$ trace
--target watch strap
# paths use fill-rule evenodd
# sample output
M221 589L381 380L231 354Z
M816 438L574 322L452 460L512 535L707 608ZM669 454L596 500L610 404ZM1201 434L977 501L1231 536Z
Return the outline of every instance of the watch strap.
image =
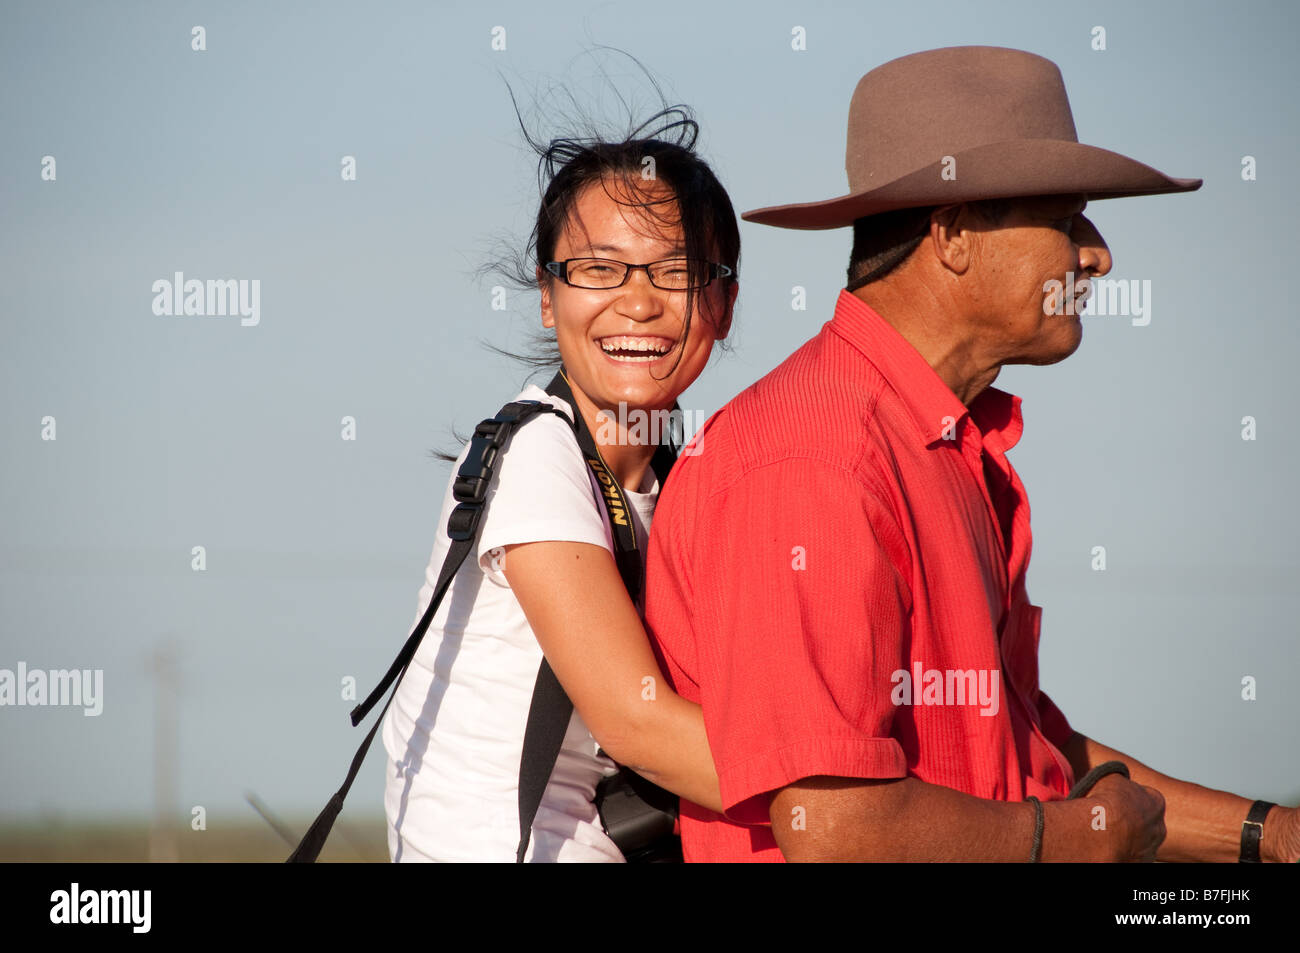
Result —
M1240 853L1239 863L1261 863L1260 846L1262 838L1263 823L1270 809L1277 805L1273 803L1257 799L1252 805L1242 826Z

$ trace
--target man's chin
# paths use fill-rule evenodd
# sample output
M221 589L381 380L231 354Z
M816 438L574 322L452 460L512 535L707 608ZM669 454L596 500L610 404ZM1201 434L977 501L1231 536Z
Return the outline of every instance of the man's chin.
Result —
M1076 352L1081 344L1081 333L1071 345L1054 351L1008 360L1003 364L1023 364L1037 366L1045 366L1055 364L1065 360Z
M1054 350L1043 355L1041 359L1033 362L1042 365L1049 365L1063 361L1075 353L1081 345L1083 333L1081 318L1072 315L1069 319L1072 326L1062 334L1057 346Z

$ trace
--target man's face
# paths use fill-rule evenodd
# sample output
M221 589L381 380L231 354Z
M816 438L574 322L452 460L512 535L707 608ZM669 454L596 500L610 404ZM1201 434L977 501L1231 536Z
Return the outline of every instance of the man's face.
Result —
M1087 285L1079 282L1108 273L1112 261L1098 230L1081 214L1087 203L1084 194L1019 199L1002 222L981 231L978 256L979 278L975 291L981 303L980 333L987 347L1001 359L997 363L1050 364L1063 360L1079 348L1083 326L1077 312L1085 306Z

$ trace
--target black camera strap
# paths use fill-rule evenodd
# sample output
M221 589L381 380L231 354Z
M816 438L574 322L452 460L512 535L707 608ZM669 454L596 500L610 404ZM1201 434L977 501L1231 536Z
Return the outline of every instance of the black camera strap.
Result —
M519 776L519 807L520 839L515 862L523 862L529 844L532 825L561 748L574 707L544 657L535 684L526 727ZM615 561L632 602L639 606L643 584L644 562L636 538L630 505L621 486L608 468L577 406L566 374L562 368L546 388L547 393L566 401L574 411L573 425L580 449L600 488L600 496L609 518L614 546ZM677 455L668 434L662 439L650 461L662 491Z
M475 429L467 456L457 473L452 493L458 504L449 516L447 529L451 542L428 606L380 683L350 714L353 728L364 719L390 685L394 686L379 716L355 754L344 782L313 823L286 862L291 863L312 863L316 861L365 758L377 730L404 674L459 568L474 549L487 491L499 453L513 431L529 419L542 413L553 413L568 421L564 414L541 401L516 401L504 406L495 417L481 422Z
M540 413L554 413L573 427L583 454L602 489L601 498L610 517L616 560L622 578L634 603L640 600L643 567L627 499L602 458L575 403L567 378L561 369L546 391L565 400L574 411L575 420L541 401L521 400L505 405L494 418L482 421L475 429L465 461L457 472L452 492L457 505L449 516L447 532L452 540L426 610L379 684L350 714L352 726L357 726L371 711L388 688L394 686L379 715L354 756L344 782L320 813L286 862L314 863L318 858L404 674L461 565L474 549L488 488L499 453L516 428ZM521 839L516 858L521 862L528 846L531 827L567 730L573 705L543 658L530 707L521 764L519 792ZM677 454L669 441L659 445L650 463L662 488Z

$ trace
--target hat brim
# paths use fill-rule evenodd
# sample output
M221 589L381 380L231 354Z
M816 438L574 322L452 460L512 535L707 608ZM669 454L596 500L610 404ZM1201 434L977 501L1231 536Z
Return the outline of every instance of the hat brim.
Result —
M898 209L1022 196L1085 193L1089 200L1192 191L1202 186L1202 179L1174 178L1124 155L1071 141L1039 139L990 143L954 154L950 164L942 159L879 187L823 201L772 206L744 212L740 218L750 222L794 229L828 229L851 225L856 219ZM943 178L947 166L950 178Z

